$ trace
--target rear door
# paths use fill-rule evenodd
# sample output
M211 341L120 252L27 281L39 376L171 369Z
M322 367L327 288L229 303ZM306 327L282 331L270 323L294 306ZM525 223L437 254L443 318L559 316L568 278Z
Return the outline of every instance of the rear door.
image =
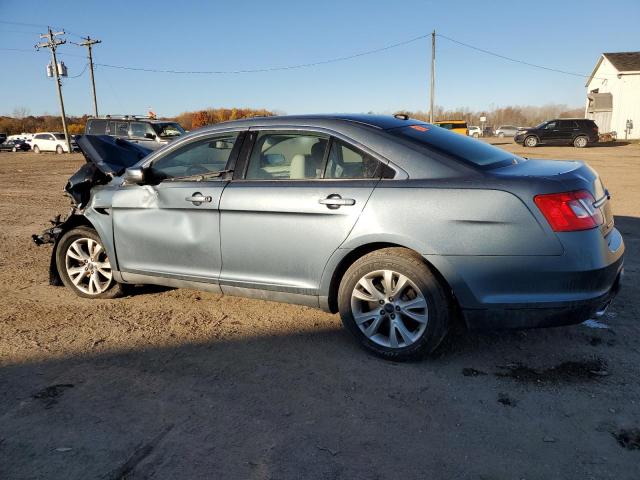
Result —
M388 168L385 161L324 133L314 131L264 130L250 132L250 141L243 155L244 167L235 171L234 180L226 187L221 200L221 245L223 264L220 281L223 290L228 286L277 290L310 295L316 294L323 270L330 256L346 238L356 222L379 179Z
M559 127L558 140L559 142L569 144L573 139L578 134L580 129L575 121L571 120L558 120Z
M195 281L216 282L219 276L221 263L219 227L219 205L222 191L228 182L221 173L235 158L240 147L242 133L236 131L199 136L186 144L180 145L154 160L145 171L145 176L150 179L143 185L129 185L120 187L113 197L113 225L118 267L126 281L128 273L151 275Z

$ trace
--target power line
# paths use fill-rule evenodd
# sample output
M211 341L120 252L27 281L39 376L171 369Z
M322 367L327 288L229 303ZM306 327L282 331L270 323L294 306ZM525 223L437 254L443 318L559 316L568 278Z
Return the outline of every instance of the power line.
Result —
M441 34L437 34L437 36L449 41L468 48L512 62L517 63L536 68L578 77L589 78L590 75L581 74L558 69L541 65L535 64L525 61L513 58L484 49L459 41Z
M79 74L75 75L66 77L70 79L73 78L78 78L82 76L86 71L89 65L89 63L86 63L83 68L81 72Z
M428 37L432 34L430 33L375 49L361 52L354 54L320 61L284 66L278 66L258 68L234 70L202 71L188 71L178 70L158 69L107 64L99 63L95 63L95 65L109 68L159 73L182 74L239 74L269 72L305 68L327 64L345 61L385 51L412 43Z

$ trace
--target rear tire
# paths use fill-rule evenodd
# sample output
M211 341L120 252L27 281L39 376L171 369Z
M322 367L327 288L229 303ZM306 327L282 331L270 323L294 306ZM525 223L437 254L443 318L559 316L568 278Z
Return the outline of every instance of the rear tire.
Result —
M506 136L505 135L503 132L500 132L498 135L499 138L502 139Z
M81 226L70 230L62 236L56 247L56 262L58 273L65 286L81 297L88 298L111 299L122 295L124 287L113 279L112 268L101 240L96 231L89 227Z
M579 136L575 138L573 142L573 146L577 148L584 148L588 145L588 141L587 137L583 136Z
M365 349L386 359L399 361L420 358L434 351L445 337L450 323L451 313L450 302L441 284L430 269L419 255L407 249L394 247L375 251L362 257L351 265L342 278L338 294L338 306L343 323Z
M533 136L529 136L525 138L523 143L526 147L530 147L532 148L537 146L538 145L538 141L537 137Z
M38 146L36 145L34 145L33 148L33 152L37 154L39 154L41 152Z
M15 152L13 153L17 152L17 148L15 147L13 147L12 150L12 152Z
M56 148L56 153L59 154L63 154L64 152L64 150L62 146L58 145Z

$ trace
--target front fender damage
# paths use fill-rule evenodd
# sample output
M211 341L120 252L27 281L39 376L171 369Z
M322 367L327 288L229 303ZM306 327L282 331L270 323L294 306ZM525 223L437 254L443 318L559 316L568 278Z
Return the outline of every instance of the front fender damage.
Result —
M64 218L59 214L49 222L53 225L46 229L40 234L33 234L31 238L36 245L53 244L50 260L49 271L49 284L54 285L62 285L56 263L56 250L61 237L69 230L81 225L93 227L91 223L84 215L84 210L89 203L91 196L91 191L94 186L107 184L114 178L123 173L125 169L137 163L151 151L126 141L107 136L83 136L78 138L77 143L86 161L76 173L70 177L64 189L65 193L72 201L71 210Z

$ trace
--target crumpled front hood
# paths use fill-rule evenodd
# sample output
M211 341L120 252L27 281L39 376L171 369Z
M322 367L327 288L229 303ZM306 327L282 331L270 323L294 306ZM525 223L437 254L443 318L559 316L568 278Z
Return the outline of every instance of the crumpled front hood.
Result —
M65 189L74 200L78 208L84 208L90 197L91 188L95 185L108 183L113 178L122 174L125 169L134 165L151 152L151 150L124 140L105 135L84 135L77 138L77 143L87 162L73 175L68 180Z
M105 135L84 135L77 138L77 144L88 163L93 163L102 173L113 176L118 176L122 174L125 169L134 165L151 152L151 150L121 139Z

